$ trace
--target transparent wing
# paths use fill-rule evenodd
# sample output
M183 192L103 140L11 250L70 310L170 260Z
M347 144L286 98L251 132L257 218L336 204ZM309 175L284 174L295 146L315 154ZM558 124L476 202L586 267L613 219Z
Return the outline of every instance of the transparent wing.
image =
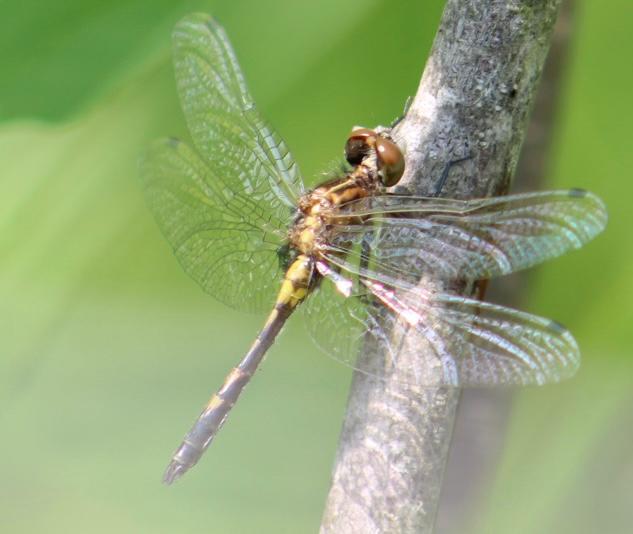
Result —
M246 84L229 41L223 29L208 15L194 14L186 17L177 24L173 34L174 61L179 93L189 129L197 149L226 187L234 192L247 194L264 208L278 214L283 207L294 207L304 188L297 165L282 139L261 118L247 89Z
M271 307L282 276L277 252L282 243L288 220L281 220L245 192L235 192L226 188L214 169L206 165L191 148L176 139L156 141L147 151L141 161L141 176L149 205L183 269L209 293L226 304L239 309L254 311Z
M351 367L355 367L355 358L358 354L369 326L370 318L367 313L368 302L359 291L358 287L354 288L351 296L347 298L343 297L330 279L324 278L317 288L313 290L301 308L305 318L306 329L317 346L327 354Z
M607 219L606 210L601 200L593 194L578 190L533 193L468 201L387 195L366 198L347 204L334 213L333 222L339 221L325 251L325 257L341 267L359 275L358 267L362 262L359 254L372 263L379 280L396 286L399 279L413 284L425 273L441 280L469 279L474 280L494 277L529 267L580 247L604 229Z
M363 296L350 297L340 306L342 298L327 279L305 305L308 328L316 343L335 358L363 372L383 377L396 376L398 380L416 386L478 386L542 384L561 380L575 374L580 360L578 348L571 334L558 323L511 309L442 292L411 287L407 291L390 289L379 283L366 278L363 282L374 299ZM380 354L382 359L357 357L359 348L365 343L372 354Z
M377 283L368 282L371 291L392 312L384 324L388 325L391 338L388 344L383 341L386 337L382 334L373 341L382 344L386 355L385 366L397 368L407 382L424 386L427 379L439 380L439 384L461 386L517 385L541 384L559 381L574 374L581 360L575 340L565 328L553 321L493 304L417 287L407 291L392 291ZM418 366L401 364L419 360L419 345L425 348L425 375ZM413 342L408 341L412 333L416 335ZM427 369L435 369L434 373L428 374Z

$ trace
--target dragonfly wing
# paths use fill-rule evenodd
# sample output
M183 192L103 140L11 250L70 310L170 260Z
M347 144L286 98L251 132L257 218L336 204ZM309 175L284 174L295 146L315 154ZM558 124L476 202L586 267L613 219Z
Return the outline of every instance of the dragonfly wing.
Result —
M371 296L350 296L343 307L332 300L343 299L327 279L306 304L310 333L320 347L335 358L362 372L384 378L395 376L397 380L416 387L461 386L535 385L559 381L574 374L578 367L580 359L578 348L571 334L558 323L515 310L438 291L410 287L408 291L391 289L369 278L362 281ZM365 345L365 352L381 355L379 361L358 352Z
M574 375L580 364L580 354L577 344L570 332L558 322L494 304L448 294L438 294L433 298L432 329L452 336L459 385L474 386L505 385L538 385L561 381Z
M268 308L274 300L274 295L282 278L277 252L282 243L286 221L279 221L260 203L245 192L235 192L225 188L215 169L205 164L196 153L184 143L174 139L155 142L146 152L141 162L141 175L148 203L183 269L208 292L222 302L239 309L254 311Z
M306 328L311 338L321 350L335 359L351 367L356 368L355 360L363 344L367 331L371 326L371 317L368 313L368 303L363 294L358 291L363 289L355 287L349 297L345 298L337 288L334 282L328 278L324 278L317 288L313 290L308 299L303 303L301 308L304 315Z
M246 193L262 204L267 204L268 210L278 212L283 208L293 208L304 189L298 168L289 150L283 141L262 119L248 91L234 52L222 27L212 18L203 14L188 15L178 23L173 34L174 60L179 93L189 129L196 147L226 187L233 191Z
M559 381L573 375L579 366L580 356L576 341L565 328L553 321L501 306L443 292L416 287L406 291L393 291L375 282L368 281L367 285L372 292L391 312L386 321L392 340L383 352L389 356L384 363L399 369L398 373L405 381L418 385L484 386L507 385L538 385ZM437 369L434 373L422 374L419 367ZM426 384L429 377L438 383Z
M469 201L388 195L365 198L345 205L336 212L332 222L341 221L328 245L327 253L336 253L341 258L348 254L347 260L337 260L350 270L363 263L353 255L364 254L366 261L374 261L375 270L394 273L396 279L403 279L414 285L425 272L441 280L469 279L473 280L490 278L527 268L581 246L603 230L607 220L606 210L601 200L593 194L578 190L522 194ZM349 224L350 214L363 218L363 223Z

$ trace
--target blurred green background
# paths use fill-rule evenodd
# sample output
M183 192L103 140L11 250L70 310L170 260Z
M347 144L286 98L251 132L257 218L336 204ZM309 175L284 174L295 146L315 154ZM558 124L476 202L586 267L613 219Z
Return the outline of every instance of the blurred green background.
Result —
M387 123L400 113L406 96L414 94L444 3L382 0L231 2L146 0L2 3L0 26L0 433L0 533L89 533L316 532L327 489L351 372L319 354L307 340L299 319L288 327L200 466L172 488L159 484L165 463L201 407L249 345L263 318L233 313L206 295L180 270L144 204L137 178L137 158L149 141L168 134L186 136L170 64L170 29L187 11L202 10L216 15L228 31L259 107L286 139L309 182L338 158L351 125ZM580 343L585 361L576 379L562 385L522 391L515 402L505 452L476 519L481 532L630 532L633 497L633 269L631 141L632 34L633 12L629 0L579 3L572 54L560 110L552 163L545 187L585 187L601 195L610 209L608 231L583 250L539 268L525 292L525 309L566 322Z

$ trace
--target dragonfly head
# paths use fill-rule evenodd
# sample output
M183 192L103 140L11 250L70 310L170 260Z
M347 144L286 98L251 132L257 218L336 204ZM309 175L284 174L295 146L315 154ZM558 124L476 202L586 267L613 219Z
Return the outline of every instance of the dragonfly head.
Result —
M391 187L397 184L404 172L404 157L399 147L384 133L378 133L373 130L365 128L355 128L350 135L345 146L345 157L350 165L356 166L362 163L368 158L375 155L377 171L383 186Z

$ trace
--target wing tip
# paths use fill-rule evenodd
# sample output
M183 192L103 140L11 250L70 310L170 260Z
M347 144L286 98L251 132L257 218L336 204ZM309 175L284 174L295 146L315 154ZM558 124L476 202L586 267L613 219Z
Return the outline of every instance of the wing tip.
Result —
M599 234L605 230L608 222L608 213L606 205L602 199L596 195L589 192L587 198L589 198L593 205L593 210L595 217L595 229L592 238Z
M562 358L561 365L555 376L548 376L545 383L557 383L572 378L579 369L581 360L579 347L575 339L569 329L559 322L554 320L549 320L548 329L555 333L559 339L562 339L567 346L563 353L564 357Z
M199 24L203 24L205 25L210 23L217 24L217 23L213 17L207 13L201 11L185 14L176 24L176 28L187 26L192 24L196 25Z
M592 206L592 210L596 217L597 224L596 231L594 235L603 231L606 226L608 219L608 214L605 202L597 195L587 190L579 188L575 188L567 191L568 196L574 199L578 199L587 203Z
M553 330L554 331L558 334L563 335L570 332L569 331L562 323L561 323L555 320L550 319L548 325L549 329Z
M605 202L597 195L590 191L580 188L572 188L572 189L556 191L557 194L567 198L570 202L576 206L576 212L572 215L577 219L577 223L583 222L583 233L580 242L572 248L579 248L594 238L605 229L608 221L608 212ZM582 214L577 213L578 208L582 209Z
M172 33L172 38L177 41L184 35L189 35L192 30L201 31L208 31L215 35L220 35L224 40L226 37L223 28L219 23L216 18L204 12L194 12L186 15L177 22Z

